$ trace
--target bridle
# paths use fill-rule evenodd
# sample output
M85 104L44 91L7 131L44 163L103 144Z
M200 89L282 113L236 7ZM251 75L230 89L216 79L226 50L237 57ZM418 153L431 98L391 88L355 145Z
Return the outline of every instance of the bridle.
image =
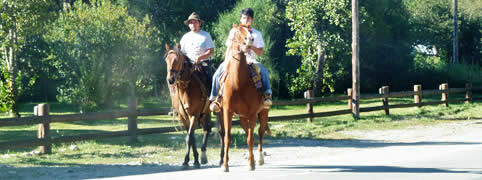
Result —
M177 48L169 50L165 56L166 59L169 55L169 54L173 54L175 53L177 58L176 59L181 62L179 64L178 62L175 70L174 67L171 67L169 71L170 71L170 73L174 75L174 79L176 83L177 86L181 88L185 88L189 84L190 80L181 80L181 76L185 71L186 67L185 67L187 63L185 62L183 61L185 60L180 59L181 55L179 50Z
M241 28L247 28L250 35L252 33L251 28L252 27L246 26L248 27L242 26L241 25L237 27L235 32L234 33L234 37L231 44L231 49L232 55L231 53L232 58L236 60L238 62L241 60L236 57L236 56L242 53L246 53L241 50L241 46L252 46L252 44L253 40L251 36L248 36L243 39L244 40L239 40L238 36L237 34L241 33L240 27ZM240 44L240 49L235 51L233 47L234 42L235 43ZM247 37L251 38L251 41L248 41ZM245 42L252 42L248 44ZM242 41L242 43L239 42Z

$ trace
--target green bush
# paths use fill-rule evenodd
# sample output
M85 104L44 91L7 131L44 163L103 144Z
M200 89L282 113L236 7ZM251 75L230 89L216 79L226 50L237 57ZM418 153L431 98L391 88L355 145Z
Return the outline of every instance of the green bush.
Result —
M482 74L480 73L482 69L479 65L470 65L462 63L454 64L450 64L445 60L438 56L431 55L427 55L423 53L417 52L414 57L412 66L409 73L412 74L408 78L412 78L413 84L423 84L426 89L435 89L442 83L449 83L450 87L456 87L458 88L465 87L465 83L470 82L476 85L482 83Z
M0 113L11 111L9 110L12 109L12 105L14 104L13 99L13 97L11 92L9 89L9 81L0 80ZM4 65L0 66L0 77L3 77L4 79L8 79L8 73L6 73L6 66L2 66Z
M83 110L90 111L111 106L115 101L124 99L133 93L139 81L152 76L150 69L157 60L156 51L160 47L156 28L150 27L150 20L148 15L141 21L129 15L126 7L107 1L92 1L90 5L77 1L69 11L60 13L59 18L54 22L50 32L45 36L52 46L53 54L49 58L58 70L58 76L63 82L59 85L57 98L61 102L81 105Z

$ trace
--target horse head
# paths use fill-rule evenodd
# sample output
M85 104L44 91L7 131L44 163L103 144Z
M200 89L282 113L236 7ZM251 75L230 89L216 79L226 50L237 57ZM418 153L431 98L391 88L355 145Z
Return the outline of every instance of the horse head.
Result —
M250 47L252 46L254 41L254 37L252 35L252 31L250 26L243 25L241 24L239 25L233 24L233 29L235 29L232 46L234 49L240 51L238 52L242 52L246 53L242 50L244 50L243 46Z
M176 81L180 80L182 74L184 70L185 57L184 56L180 51L180 46L178 43L177 47L171 48L167 44L165 45L166 49L165 59L167 67L167 79L168 83L172 85L172 84L176 83Z

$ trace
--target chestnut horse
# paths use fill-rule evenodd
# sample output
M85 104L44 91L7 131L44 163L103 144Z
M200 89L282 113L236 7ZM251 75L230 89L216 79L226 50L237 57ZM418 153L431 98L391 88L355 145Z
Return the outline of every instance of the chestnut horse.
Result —
M195 140L195 129L201 124L204 131L203 143L201 149L202 153L201 160L202 165L207 163L206 148L208 136L211 131L210 118L210 111L208 107L209 103L207 92L210 90L203 89L199 76L196 73L195 66L188 60L187 62L184 55L180 51L180 46L170 48L166 43L166 52L165 59L167 67L167 80L169 84L174 86L174 91L171 96L174 109L178 112L179 118L187 132L186 139L186 149L187 151L184 159L183 168L187 170L188 166L190 149L192 149L194 156L194 168L200 168Z
M249 156L248 158L250 170L255 170L255 165L253 153L254 139L254 131L258 116L260 121L258 150L259 156L259 165L264 165L264 157L262 147L262 141L265 131L268 130L268 113L269 109L264 109L264 100L261 94L257 90L254 83L250 78L245 53L242 49L242 46L252 46L253 40L250 27L233 25L235 32L231 47L226 50L226 79L224 82L222 107L223 119L223 123L221 123L221 129L224 129L224 132L220 131L220 133L222 144L221 156L222 156L221 162L224 172L229 172L228 160L229 148L231 141L231 136L232 118L234 114L238 115L242 126L247 136L247 143L249 147Z

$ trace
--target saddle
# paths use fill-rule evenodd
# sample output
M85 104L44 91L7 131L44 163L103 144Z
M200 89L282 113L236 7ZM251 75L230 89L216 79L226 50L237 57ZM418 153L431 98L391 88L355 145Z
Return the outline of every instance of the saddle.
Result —
M212 78L214 73L216 69L213 67L212 60L207 60L203 61L198 65L189 64L192 66L197 66L193 68L195 69L192 74L192 75L194 79L198 79L201 84L201 88L204 88L206 93L204 95L208 96L209 92L211 91L212 85ZM191 61L187 56L186 58L186 62L191 63Z
M259 93L263 94L264 90L264 88L262 85L260 70L260 68L258 64L253 63L249 63L248 66L249 76L256 88ZM218 98L222 98L222 94L224 86L225 81L227 76L227 72L225 71L220 75L219 80L220 86L218 94Z

